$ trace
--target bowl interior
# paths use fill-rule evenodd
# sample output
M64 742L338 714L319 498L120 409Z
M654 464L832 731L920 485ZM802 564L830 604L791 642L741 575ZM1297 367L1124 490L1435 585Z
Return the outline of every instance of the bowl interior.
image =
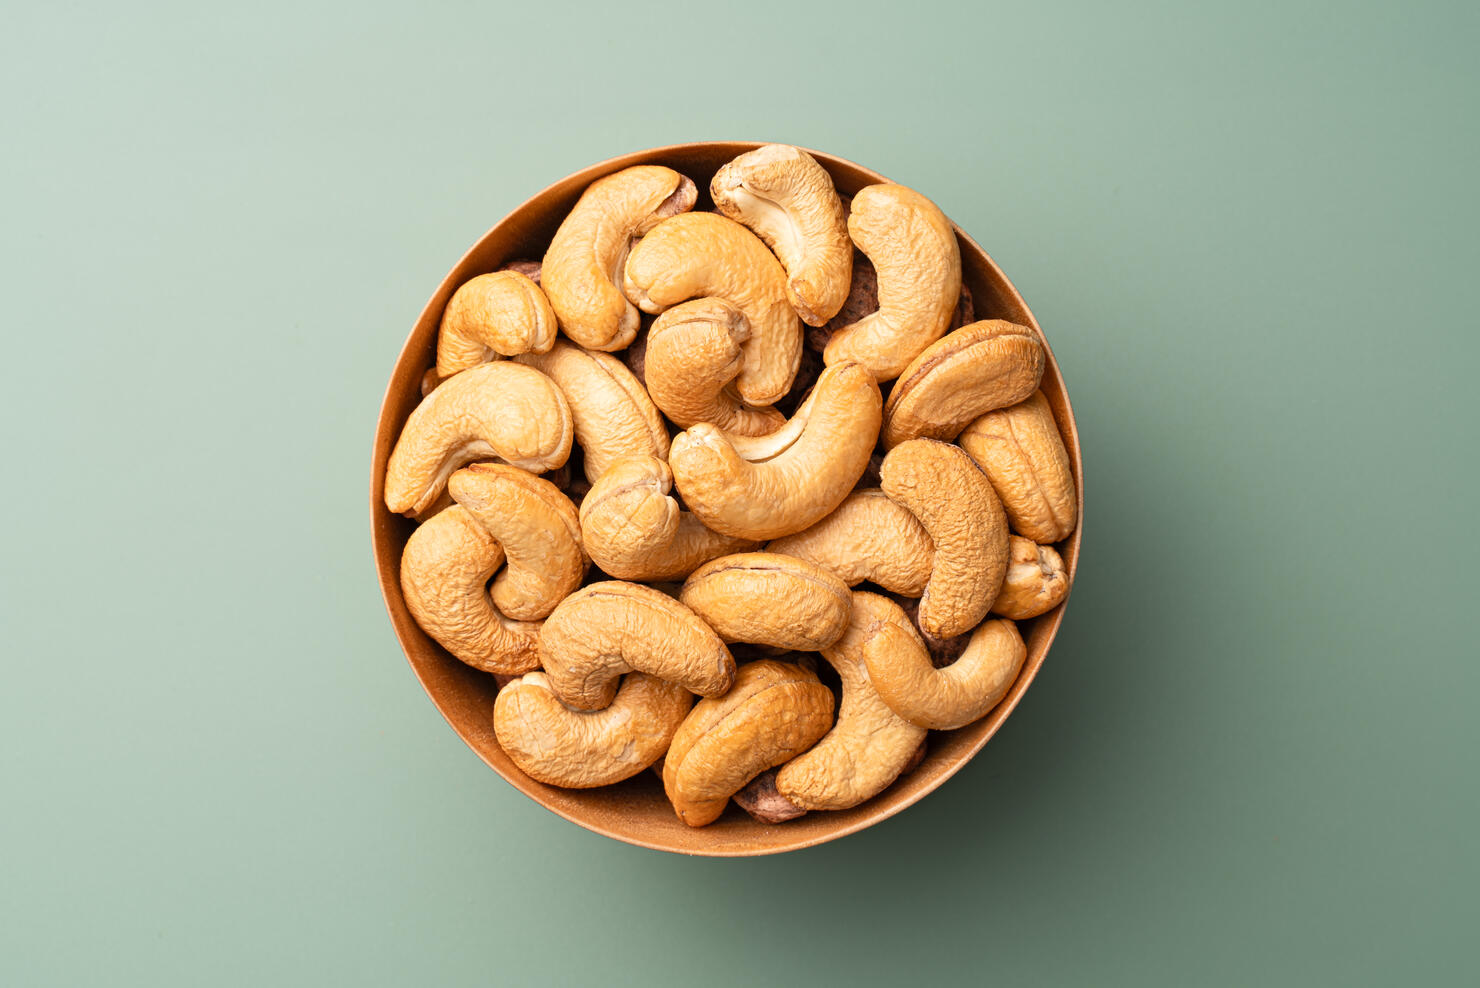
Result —
M716 169L735 156L760 145L756 142L705 142L639 151L594 165L552 185L526 201L479 240L446 277L428 303L396 362L377 423L372 464L370 500L373 548L381 587L395 631L419 680L453 729L485 762L519 790L552 811L588 829L632 844L679 853L724 856L768 854L809 846L852 833L900 811L941 785L982 747L1016 706L1042 663L1062 619L1064 605L1021 625L1028 650L1026 663L1008 695L985 719L952 732L931 732L926 759L874 800L847 811L813 813L782 825L761 825L732 804L720 820L707 827L692 830L676 818L655 775L646 771L619 785L581 792L547 786L525 776L499 747L492 728L492 709L497 690L494 678L456 661L419 628L406 608L398 578L400 556L415 523L388 511L382 498L386 461L406 419L420 399L420 377L433 363L438 325L447 300L462 282L517 258L538 259L561 220L591 180L635 164L667 164L693 179L701 191L698 209L713 208L706 191ZM964 279L974 295L976 318L1003 318L1041 331L1021 297L987 254L958 228ZM1082 529L1083 491L1079 443L1070 405L1056 361L1050 349L1042 385L1065 440L1074 470ZM845 195L886 179L876 173L826 153L811 151ZM1059 549L1072 575L1076 569L1081 537L1079 528Z

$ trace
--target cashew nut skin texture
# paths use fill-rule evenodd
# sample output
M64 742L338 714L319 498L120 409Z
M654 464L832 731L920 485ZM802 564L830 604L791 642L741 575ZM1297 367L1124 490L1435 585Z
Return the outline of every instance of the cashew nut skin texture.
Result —
M785 417L773 408L752 408L743 404L729 387L743 365L742 345L748 340L750 329L743 313L722 299L702 298L679 304L659 315L648 332L644 356L644 377L653 401L671 421L683 429L706 421L731 434L751 436L772 433L785 424Z
M881 382L896 378L924 349L942 337L960 300L961 270L958 244L952 225L931 200L904 186L886 183L867 187L854 196L848 222L848 233L861 251L868 256L877 273L878 310L832 335L823 354L828 364L850 359L864 363Z
M472 667L499 674L521 674L539 667L539 623L510 621L496 610L487 590L488 579L504 564L504 552L492 535L465 509L455 504L434 516L413 531L402 554L400 576L404 599L417 624L455 657Z
M786 274L779 261L753 233L734 221L715 213L699 212L680 214L659 224L633 247L626 263L623 290L643 311L655 314L689 299L709 297L724 299L744 314L751 332L743 347L744 361L734 384L743 402L756 407L770 405L785 395L798 369L802 340L801 322L785 296Z
M733 683L736 664L725 645L708 625L681 603L650 587L618 581L604 581L585 586L561 602L544 622L539 645L542 664L556 693L567 705L586 710L602 709L612 702L620 675L636 670L665 679L702 696L722 695Z
M894 593L917 597L925 591L934 563L935 549L932 540L911 511L891 500L881 489L861 489L850 494L833 512L804 531L769 542L766 551L798 557L817 565L840 578L849 587L868 580Z
M1057 606L1067 595L1070 583L1066 567L1059 553L1050 546L1039 545L1028 539L1013 534L1009 540L1009 563L1003 586L993 605L992 612L1014 620L1023 620L1039 616Z
M569 455L574 432L570 410L557 384L535 369L506 361L494 361L460 372L439 385L412 411L388 460L384 497L390 511L415 516L437 499L451 473L473 460L498 458L535 474L561 466Z
M816 651L834 643L846 628L852 601L848 585L825 569L800 559L769 552L751 552L724 556L706 563L691 574L684 585L679 599L709 624L727 642L744 642L802 651Z
M897 380L886 406L883 439L886 449L917 436L952 441L967 425L985 413L1026 399L1038 386L1045 367L1045 354L1033 330L1001 320L984 320L963 327L931 345L910 364Z
M713 425L699 424L674 438L668 458L676 484L686 504L710 529L741 538L772 539L798 532L821 520L845 499L867 466L876 438L882 403L877 384L865 368L852 362L826 368L811 395L786 427L769 436L750 440L728 437Z
M579 514L582 541L588 554L602 571L618 579L651 582L682 580L704 563L717 557L758 548L758 542L725 536L708 529L690 512L682 511L671 494L672 473L667 463L653 456L635 455L619 458L602 474L582 501Z
M500 271L475 277L458 288L445 308L439 331L436 371L443 378L500 356L512 356L530 351L544 353L554 344L557 330L556 318L544 293L530 278L514 271Z
M620 284L632 238L646 234L662 220L693 208L698 192L692 180L664 166L638 165L596 180L585 191L555 233L541 265L541 284L566 335L583 347L608 352L629 346L639 330L639 314L621 293Z
M853 257L842 202L827 172L808 154L793 146L772 144L744 153L722 167L711 182L711 196L720 213L749 227L772 249L787 271L786 296L803 321L812 326L821 326L839 311L848 295Z
M1005 513L990 483L972 459L955 445L919 438L897 446L886 456L881 469L882 488L886 494L917 517L935 545L934 565L919 606L919 622L924 633L943 640L968 631L985 618L1002 586L1007 566L1008 532Z
M452 496L501 544L508 565L493 583L492 600L503 615L520 621L545 618L557 604L580 585L589 564L582 547L579 520L575 506L553 483L513 467L490 463L475 463L454 473L447 484Z
M721 816L731 797L760 772L788 761L812 746L831 727L834 702L831 691L812 673L790 663L762 659L739 667L732 690L719 697L699 701L678 729L664 762L664 788L681 821L692 827L705 826Z
M870 680L867 661L868 652L880 646L878 624L868 599L875 595L854 591L849 626L840 640L821 654L838 672L842 686L842 698L836 723L830 732L811 749L782 767L775 782L780 793L797 806L807 810L846 809L860 804L888 787L909 766L927 731L898 716L880 697Z
M524 773L542 783L569 788L589 788L611 784L633 776L662 757L692 704L693 696L680 686L637 672L626 674L611 705L597 712L575 710L560 702L544 673L531 672L501 688L496 698L493 722L498 743Z
M1027 400L1007 408L989 412L972 422L960 435L959 443L987 474L1002 501L1014 531L1041 544L1051 544L1067 538L1077 526L1076 493L1068 455L1047 400L1041 391L1035 391Z
M963 653L951 664L936 670L925 646L902 609L892 601L876 595L868 595L860 606L866 619L875 622L872 643L865 653L870 680L879 696L897 714L919 727L949 731L975 722L997 705L1009 690L1026 657L1026 648L1015 624L1005 619L988 620L975 630Z
M616 457L632 453L643 453L666 458L669 447L669 436L660 412L630 369L620 360L610 354L583 349L561 342L545 354L525 354L515 359L548 375L564 394L573 420L575 442L581 447L587 480L594 483Z

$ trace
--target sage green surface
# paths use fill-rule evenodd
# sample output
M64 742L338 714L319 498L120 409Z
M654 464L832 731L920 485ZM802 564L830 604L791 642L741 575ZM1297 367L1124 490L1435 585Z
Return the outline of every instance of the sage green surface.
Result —
M12 5L0 30L0 281L5 305L0 728L0 982L7 985L876 984L1458 984L1475 978L1477 855L1476 439L1479 24L1474 4L791 3L736 5L244 4ZM394 357L426 299L463 250L528 194L602 157L663 143L706 138L768 139L830 149L926 192L990 251L1029 301L1055 346L1079 418L1089 501L1079 578L1059 640L1026 700L984 752L943 789L884 825L826 846L766 860L692 860L628 847L567 824L516 793L460 743L419 688L390 631L370 563L366 494L373 422Z

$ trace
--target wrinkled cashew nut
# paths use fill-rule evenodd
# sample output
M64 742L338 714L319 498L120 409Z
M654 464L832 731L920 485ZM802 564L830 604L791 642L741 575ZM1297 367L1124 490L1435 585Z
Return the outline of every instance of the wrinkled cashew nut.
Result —
M1003 586L992 607L992 612L1013 620L1024 620L1039 616L1054 608L1067 596L1070 586L1069 576L1062 558L1056 550L1013 534L1009 540L1009 563Z
M531 279L514 271L500 271L475 277L458 288L446 306L441 322L437 346L436 372L442 379L500 356L512 356L528 352L546 353L554 343L557 330L556 317L545 295Z
M647 335L643 358L645 381L653 402L678 426L685 429L705 421L732 435L754 436L772 433L785 424L785 417L773 408L758 409L744 405L729 386L743 366L742 346L749 338L749 325L741 311L721 299L705 298L682 303L658 316Z
M833 512L804 531L769 542L766 551L794 556L813 563L834 574L850 587L867 580L895 593L918 598L924 591L934 566L935 549L932 540L911 511L891 500L882 490L866 489L853 492Z
M683 585L680 600L702 618L727 642L744 642L802 651L816 651L835 643L847 626L852 597L846 583L821 567L799 559L770 552L752 552L725 556L708 562L692 573Z
M1019 404L986 413L971 424L960 434L959 443L985 472L1002 501L1014 531L1040 544L1056 543L1070 536L1077 524L1077 498L1069 457L1045 395L1039 390Z

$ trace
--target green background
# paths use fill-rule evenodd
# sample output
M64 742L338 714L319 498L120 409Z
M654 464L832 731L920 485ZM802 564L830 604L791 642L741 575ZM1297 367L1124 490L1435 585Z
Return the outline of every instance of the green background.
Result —
M984 981L1006 984L1450 984L1473 977L1478 857L1475 578L1477 197L1480 24L1474 4L785 3L611 4L542 12L541 5L26 5L3 13L0 280L5 302L3 684L0 688L0 981L11 984L515 983L696 984ZM394 357L428 295L462 251L513 206L551 181L607 155L709 137L767 139L830 149L925 191L990 251L1029 301L1055 346L1081 427L1089 503L1079 581L1058 643L1026 700L986 751L942 790L894 820L829 846L761 860L685 860L599 838L545 812L493 775L444 725L402 659L378 595L369 554L366 489L373 422Z

